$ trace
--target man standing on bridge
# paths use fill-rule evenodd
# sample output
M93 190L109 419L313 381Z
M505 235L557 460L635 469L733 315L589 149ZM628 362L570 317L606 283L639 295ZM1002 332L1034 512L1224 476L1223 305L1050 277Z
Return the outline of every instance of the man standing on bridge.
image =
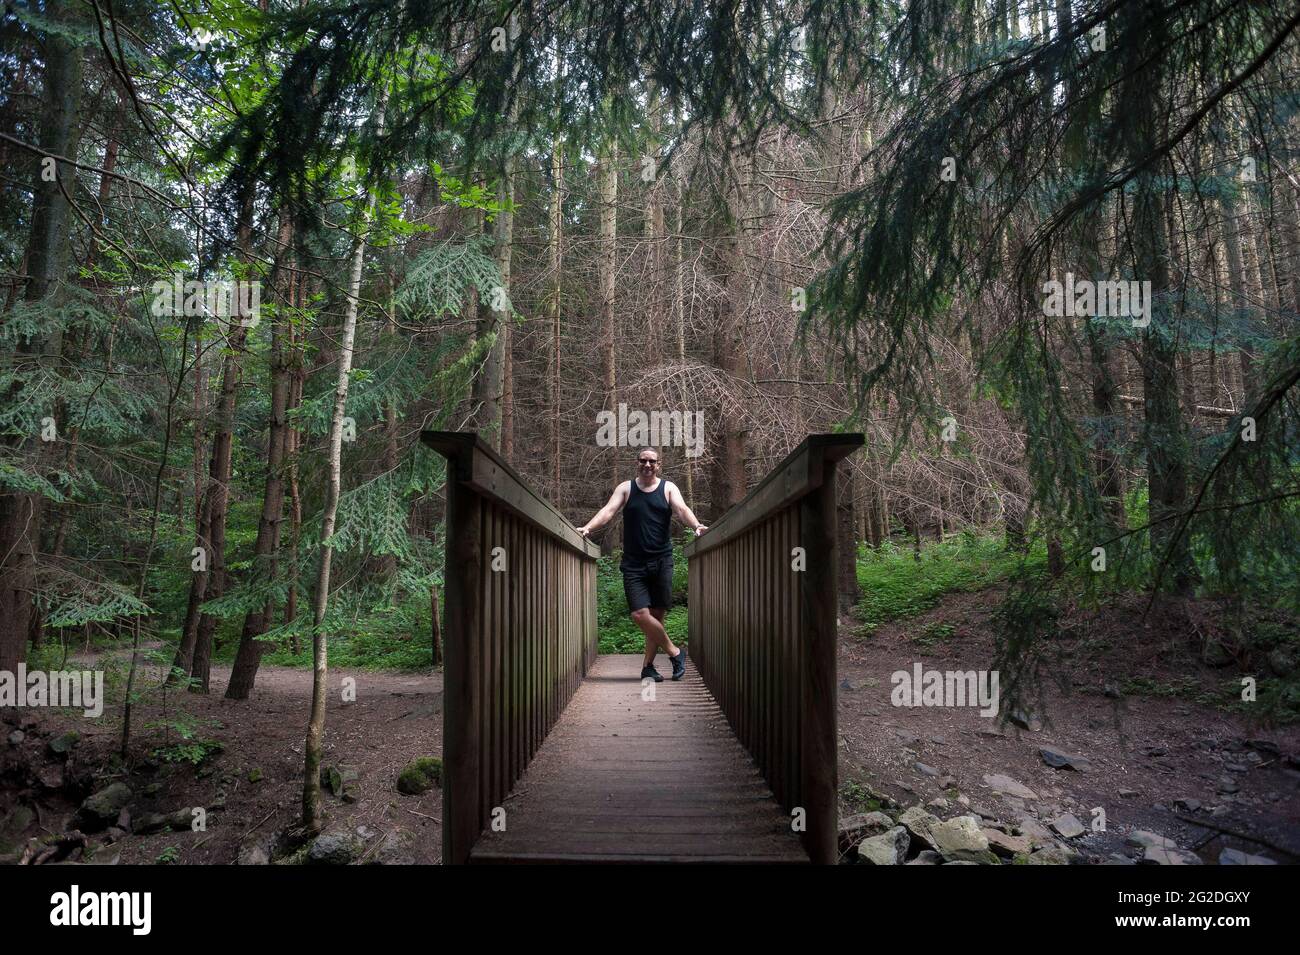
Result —
M663 648L671 660L673 681L679 680L685 675L684 654L669 638L663 624L672 596L672 545L669 529L673 513L698 535L707 530L690 510L677 486L659 476L660 465L658 451L646 447L637 454L638 473L635 480L619 484L606 504L579 532L585 537L624 511L624 547L620 565L631 617L645 635L645 654L641 679L663 680L653 664L658 647Z

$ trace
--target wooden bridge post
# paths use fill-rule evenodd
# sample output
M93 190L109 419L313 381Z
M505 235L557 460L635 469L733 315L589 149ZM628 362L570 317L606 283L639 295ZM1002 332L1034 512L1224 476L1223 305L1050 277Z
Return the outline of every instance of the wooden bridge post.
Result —
M836 653L838 618L837 508L834 464L830 465L820 485L800 501L801 544L807 557L806 571L801 575L803 623L807 648L801 658L800 689L801 779L800 788L805 802L807 829L803 840L813 863L834 864L838 857L837 706Z
M444 656L444 699L443 864L465 864L482 828L480 813L480 742L482 710L479 698L480 640L482 576L481 498L455 479L453 464L449 461L447 487L447 550L449 559L444 570L446 609Z

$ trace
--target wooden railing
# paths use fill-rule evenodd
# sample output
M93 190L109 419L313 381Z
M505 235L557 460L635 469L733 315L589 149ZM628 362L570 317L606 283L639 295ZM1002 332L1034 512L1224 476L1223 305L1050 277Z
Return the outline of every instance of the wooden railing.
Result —
M683 550L689 561L689 653L700 674L792 820L813 862L834 863L837 857L837 704L836 463L864 443L862 434L810 435L741 502Z
M474 433L425 431L421 439L448 459L446 540L443 759L443 863L467 863L471 849L560 716L597 655L596 560L600 553L555 507L538 496L503 459Z

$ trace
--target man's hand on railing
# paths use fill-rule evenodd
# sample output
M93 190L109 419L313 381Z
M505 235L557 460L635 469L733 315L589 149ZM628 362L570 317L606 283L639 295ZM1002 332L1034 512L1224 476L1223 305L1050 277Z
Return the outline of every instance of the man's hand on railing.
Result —
M590 528L585 526L577 528L577 532L584 538L588 538L591 532Z
M701 524L695 528L695 533L697 537L701 535L708 530L707 526Z

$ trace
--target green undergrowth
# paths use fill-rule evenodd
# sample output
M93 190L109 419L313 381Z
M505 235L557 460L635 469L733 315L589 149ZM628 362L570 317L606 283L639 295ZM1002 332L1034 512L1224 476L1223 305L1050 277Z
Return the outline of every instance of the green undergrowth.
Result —
M330 636L328 642L329 666L334 667L367 670L386 670L410 672L431 669L433 662L431 639L427 629L415 634L397 630L358 630ZM262 656L264 665L310 668L313 663L311 640L301 640L299 650L295 653L290 642L285 641L267 647ZM238 634L232 633L219 642L214 653L214 661L226 665L232 664L237 650Z
M597 616L599 632L598 652L603 653L642 653L645 645L644 634L630 618L619 565L622 553L612 552L598 560L597 589ZM674 643L685 646L687 642L687 562L681 551L681 545L675 545L673 555L673 606L665 618L665 628Z
M946 594L979 590L1004 580L1023 565L1032 570L1045 564L1045 548L1036 547L1027 555L1008 550L1000 538L978 536L968 531L947 540L923 545L918 557L911 548L887 540L877 551L864 547L858 561L857 572L862 594L857 610L862 622L858 636L868 636L884 623L917 615L931 608ZM945 638L935 634L929 636L932 643Z

